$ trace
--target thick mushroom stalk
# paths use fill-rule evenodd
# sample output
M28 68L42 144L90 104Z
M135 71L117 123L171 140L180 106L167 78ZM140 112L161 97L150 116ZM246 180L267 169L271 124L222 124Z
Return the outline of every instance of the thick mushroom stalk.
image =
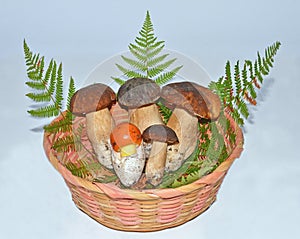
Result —
M117 175L121 182L124 186L129 187L133 185L138 181L142 174L145 163L145 159L144 154L142 143L142 136L139 130L135 125L125 122L116 126L111 133L110 137L110 141L113 149L112 158L113 167Z
M207 88L201 86L195 83L187 82L181 82L179 83L172 83L165 86L162 89L161 95L164 100L166 105L174 110L167 124L171 128L175 131L179 141L179 144L169 146L167 151L166 170L168 172L177 170L182 164L192 153L195 149L198 137L198 121L199 119L211 121L215 120L220 116L221 105L219 97Z
M136 125L140 130L142 132L148 127L152 125L161 124L163 124L163 121L157 105L155 104L151 104L146 106L145 106L135 109L131 109L129 112L130 118L130 122Z
M111 149L109 141L110 134L114 126L114 121L109 110L116 101L116 96L114 92L111 88L106 85L99 83L96 84L93 84L86 87L82 88L75 92L71 99L70 106L70 110L74 115L82 117L86 117L86 121L87 135L91 143L97 157L97 158L102 165L112 170Z
M198 121L197 117L193 116L184 110L179 108L175 108L167 124L167 126L174 130L178 138L179 144L169 145L167 149L166 165L165 168L166 172L175 171L181 166L185 159L191 155L195 149L197 143L198 135Z
M160 184L162 180L164 174L166 162L167 150L167 146L170 144L174 144L178 143L178 139L174 131L170 128L164 125L152 125L145 129L143 133L143 141L148 145L150 145L149 150L149 154L147 158L148 159L145 170L145 173L147 181L154 186L156 186Z
M105 107L105 109L90 113L86 114L87 135L92 144L93 148L98 160L101 164L107 168L111 169L113 168L111 159L112 157L111 152L110 141L110 134L114 126L114 122L111 116L109 109Z

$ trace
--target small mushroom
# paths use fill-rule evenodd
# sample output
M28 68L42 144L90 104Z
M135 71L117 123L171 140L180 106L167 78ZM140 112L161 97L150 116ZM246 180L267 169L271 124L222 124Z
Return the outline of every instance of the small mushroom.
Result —
M137 126L140 130L142 132L151 125L156 124L163 124L163 123L158 107L155 103L160 97L160 88L153 80L146 78L133 78L128 80L119 88L118 95L118 102L120 106L125 108L129 110L130 122Z
M196 146L198 135L198 120L213 121L219 117L221 109L221 103L219 97L210 90L209 89L192 82L180 82L178 83L172 83L167 85L162 88L161 95L166 105L172 109L174 109L172 114L167 124L171 128L174 130L179 140L178 144L168 146L167 152L166 169L167 172L176 170L181 166L185 159L191 155Z
M121 182L124 186L129 187L136 183L139 179L143 171L145 160L143 148L142 144L142 136L140 130L134 125L130 123L124 122L116 126L111 133L110 137L110 141L113 149L112 154L112 159L113 167L117 175Z
M90 140L96 155L100 163L107 168L112 169L111 153L111 149L109 141L111 131L112 131L114 124L111 114L109 110L112 105L116 102L116 95L114 91L108 86L100 83L96 83L82 88L75 92L71 99L70 104L70 110L74 115L82 117L86 117L86 121L87 133L89 140Z
M160 184L162 180L165 169L167 150L167 146L178 143L178 139L175 132L172 129L165 125L152 125L145 129L143 133L143 142L149 146L145 147L150 150L146 157L148 159L145 170L146 180L154 186L156 186Z

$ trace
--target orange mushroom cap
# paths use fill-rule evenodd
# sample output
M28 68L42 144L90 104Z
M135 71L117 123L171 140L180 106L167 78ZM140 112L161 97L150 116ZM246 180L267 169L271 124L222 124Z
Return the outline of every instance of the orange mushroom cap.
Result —
M110 137L110 141L114 151L119 152L122 147L126 146L131 144L140 145L142 141L142 136L140 131L135 125L130 123L125 122L116 126L111 133Z

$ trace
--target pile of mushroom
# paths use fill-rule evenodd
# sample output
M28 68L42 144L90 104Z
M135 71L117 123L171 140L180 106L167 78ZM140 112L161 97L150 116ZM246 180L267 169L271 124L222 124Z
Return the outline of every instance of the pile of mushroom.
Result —
M165 173L176 171L193 152L197 146L198 138L198 120L216 120L219 116L221 108L219 97L206 88L195 83L187 82L171 83L160 88L153 80L145 78L133 78L125 82L119 89L116 95L109 86L98 83L83 88L77 91L71 99L70 110L75 116L86 117L87 134L99 162L105 167L114 171L123 185L129 187L135 185L144 174L148 183L156 186L160 184ZM127 122L116 123L110 109L116 102L128 115ZM172 109L172 115L165 125L157 104L158 100L162 101L166 106Z

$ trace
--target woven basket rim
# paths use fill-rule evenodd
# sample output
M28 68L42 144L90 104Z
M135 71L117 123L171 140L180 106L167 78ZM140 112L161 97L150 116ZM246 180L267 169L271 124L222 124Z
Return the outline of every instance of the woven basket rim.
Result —
M244 140L242 130L230 116L225 113L226 116L230 121L231 126L234 127L236 134L236 143L227 159L223 162L212 172L189 184L180 186L176 188L166 188L144 189L139 190L123 188L114 185L90 181L72 174L54 155L51 149L51 144L49 140L50 133L44 133L43 144L46 155L53 166L63 177L66 180L70 183L76 186L85 188L91 191L106 195L113 199L124 199L153 200L160 198L164 199L177 197L205 187L216 182L225 175L232 164L242 153Z

